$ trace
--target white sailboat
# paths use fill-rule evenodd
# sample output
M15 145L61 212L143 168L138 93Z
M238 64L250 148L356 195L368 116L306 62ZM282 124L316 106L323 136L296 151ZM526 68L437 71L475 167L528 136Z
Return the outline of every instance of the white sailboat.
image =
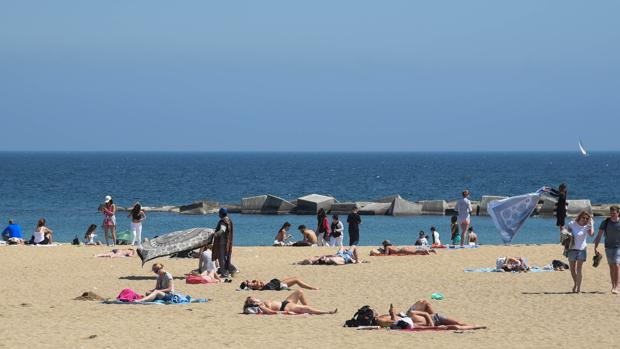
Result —
M589 155L585 148L584 148L582 143L580 139L578 143L579 149L580 151L583 156L587 156Z

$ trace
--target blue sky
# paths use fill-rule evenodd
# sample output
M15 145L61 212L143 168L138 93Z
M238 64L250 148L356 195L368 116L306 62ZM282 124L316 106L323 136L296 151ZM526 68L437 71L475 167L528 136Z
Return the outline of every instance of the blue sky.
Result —
M618 131L620 116L620 30L617 19L620 1L427 1L303 1L188 1L177 3L167 1L43 2L17 1L0 4L0 114L2 133L0 150L168 150L395 151L506 150L574 150L579 137L590 150L620 150Z

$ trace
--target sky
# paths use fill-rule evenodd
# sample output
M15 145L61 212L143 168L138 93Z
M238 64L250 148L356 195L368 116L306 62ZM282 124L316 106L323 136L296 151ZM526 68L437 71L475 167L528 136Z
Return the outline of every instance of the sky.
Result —
M579 137L590 150L620 150L618 123L620 119L620 1L397 1L151 1L26 1L0 2L0 151L24 150L271 151L497 151L576 150Z

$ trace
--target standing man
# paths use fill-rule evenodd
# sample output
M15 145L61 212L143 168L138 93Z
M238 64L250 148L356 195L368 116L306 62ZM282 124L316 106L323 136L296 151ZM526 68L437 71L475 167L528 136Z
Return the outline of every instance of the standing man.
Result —
M351 214L349 214L347 219L349 236L349 245L354 246L358 245L359 241L359 225L362 223L361 218L358 212L358 208L356 205L352 210Z
M470 213L472 212L472 208L470 200L468 198L469 192L467 189L462 192L462 199L458 200L455 207L458 214L458 223L461 228L461 240L460 245L463 246L465 241L465 235L468 230L470 223Z
M215 229L214 246L213 255L217 256L219 263L219 268L218 273L223 277L227 277L232 273L237 273L238 271L236 267L232 264L231 260L233 241L233 223L228 216L227 208L219 208L219 215L220 219Z
M601 224L597 235L594 242L594 246L595 256L601 255L600 254L597 249L604 232L605 235L605 251L610 270L611 286L612 286L611 293L614 294L619 294L618 286L620 267L620 221L619 217L620 207L613 204L610 208L610 217L604 220Z

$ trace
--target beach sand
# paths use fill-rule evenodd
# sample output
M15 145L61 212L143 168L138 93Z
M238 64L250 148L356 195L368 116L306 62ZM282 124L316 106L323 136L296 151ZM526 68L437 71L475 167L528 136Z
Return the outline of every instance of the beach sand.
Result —
M620 323L620 296L611 295L606 259L597 270L592 268L590 259L584 267L583 292L601 291L596 294L563 294L573 287L569 271L542 273L463 273L465 267L493 267L497 256L518 255L528 257L530 264L543 265L561 257L560 245L516 246L483 246L478 249L450 251L440 250L438 255L398 257L368 257L369 247L360 248L362 256L371 263L342 266L298 266L291 263L313 255L333 252L334 248L290 248L252 247L234 248L233 261L241 271L231 284L207 285L187 285L180 277L198 264L196 259L159 259L174 276L177 291L194 296L213 299L205 304L177 305L105 305L98 302L73 300L87 290L112 299L125 287L143 292L154 287L155 277L148 264L142 267L139 258L95 259L92 254L110 251L105 247L80 247L64 245L52 248L20 246L0 246L0 263L2 270L0 309L1 347L47 347L148 348L152 347L275 348L378 348L400 346L471 348L515 348L616 347L615 331ZM432 302L438 311L473 324L486 325L489 329L459 333L453 331L435 332L360 331L341 327L360 307L368 303L380 313L386 313L390 302L399 310L404 310L416 300L430 297L433 292L441 292L446 299ZM298 276L321 290L306 292L311 305L325 309L338 308L338 314L319 316L252 316L240 314L245 296L255 295L263 299L283 300L289 291L245 292L235 291L241 281L247 278L271 279Z

